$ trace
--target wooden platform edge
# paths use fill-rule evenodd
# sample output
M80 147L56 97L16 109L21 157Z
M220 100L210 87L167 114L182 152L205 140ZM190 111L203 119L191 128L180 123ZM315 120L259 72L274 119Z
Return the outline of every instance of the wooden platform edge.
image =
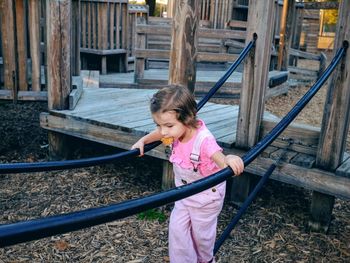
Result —
M327 194L343 199L350 200L350 178L342 177L326 171L313 168L309 169L291 164L285 164L274 171L270 178L286 183ZM48 113L42 113L40 117L40 123L42 128L85 139L104 144L109 145L128 150L135 141L140 137L129 133L113 129L95 125L86 122L68 118L62 118L57 116L53 116ZM246 169L247 172L261 176L265 173L268 168L275 160L259 157L250 164ZM160 146L147 153L148 155L165 160L169 159L164 146ZM236 149L224 149L224 153L230 153L242 156L246 152Z

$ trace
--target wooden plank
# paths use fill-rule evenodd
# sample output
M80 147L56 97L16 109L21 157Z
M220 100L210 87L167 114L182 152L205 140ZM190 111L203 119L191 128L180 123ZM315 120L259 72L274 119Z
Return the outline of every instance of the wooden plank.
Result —
M31 67L32 71L31 74L32 86L32 90L37 91L41 91L40 72L40 66L41 68L40 59L41 58L40 51L40 1L34 0L29 0L28 4L29 20L29 35L30 47Z
M51 115L46 113L42 113L40 117L40 126L48 130L62 133L84 139L97 142L104 144L113 146L124 149L130 149L133 144L143 135L141 134L135 135L115 129L108 127L104 127L92 122L80 121L67 118L62 118ZM164 159L165 155L165 146L160 146L147 153L149 155L155 157Z
M24 101L47 101L47 92L45 91L19 91L17 95L17 100ZM0 99L7 100L13 100L13 93L9 90L0 90Z
M71 66L70 56L71 48L71 38L70 34L71 30L70 26L71 10L71 1L67 0L60 1L56 0L47 0L46 4L47 12L46 18L47 20L47 53L51 55L47 56L47 75L48 84L47 82L48 96L48 105L49 109L68 109L68 98L71 87ZM60 9L60 13L56 11Z
M303 2L304 9L338 9L339 7L339 2L333 2L329 1L327 2Z
M82 53L86 53L100 55L110 55L123 54L127 53L127 50L125 49L102 49L104 50L97 49L85 48L81 48L80 51Z
M320 55L318 55L311 53L299 50L298 50L291 48L289 50L289 55L298 56L296 57L303 58L312 60L316 60L319 61L320 59Z
M81 76L73 76L72 78L72 82L73 88L69 96L69 110L73 110L76 106L82 94L83 90L83 80Z
M4 87L8 89L15 91L15 84L12 77L17 75L16 67L15 48L14 50L15 44L15 37L14 32L15 32L14 16L15 16L13 8L13 2L10 0L4 0L0 2L0 17L1 21L0 22L2 38L1 37L2 43L2 48L4 80Z
M317 166L325 169L334 171L338 167L342 160L346 143L346 138L349 130L350 114L350 109L349 105L350 97L350 78L349 74L350 64L350 57L349 53L346 53L341 62L332 74L331 78L328 82L328 87L323 118L323 124L320 137L320 142L317 155ZM342 1L339 8L339 17L334 47L334 54L339 48L343 46L343 41L349 39L350 35L350 1Z
M175 13L171 30L171 44L169 68L169 84L183 85L192 92L194 92L196 79L196 69L195 56L197 49L196 43L199 25L199 20L196 15L199 13L199 6L197 0L189 0L185 2L176 1L175 6Z
M348 159L339 166L336 170L336 175L350 178L350 158Z
M300 153L294 157L290 162L292 164L307 168L311 169L314 165L316 160L315 156L310 155L301 153Z
M256 43L255 54L256 55L246 58L244 66L240 104L240 112L238 120L237 134L236 143L237 147L249 148L256 144L259 135L259 131L262 119L266 88L268 84L269 64L271 52L271 41L273 33L274 15L274 0L264 1L253 0L249 4L247 36L251 36L255 33L258 35L258 39ZM251 39L246 39L246 45L250 40ZM257 19L249 19L249 17L253 17Z
M22 0L17 0L15 1L16 11L16 19L17 41L17 47L18 57L17 55L18 63L18 87L20 91L27 91L28 87L27 82L27 44L26 23L25 8L24 1Z

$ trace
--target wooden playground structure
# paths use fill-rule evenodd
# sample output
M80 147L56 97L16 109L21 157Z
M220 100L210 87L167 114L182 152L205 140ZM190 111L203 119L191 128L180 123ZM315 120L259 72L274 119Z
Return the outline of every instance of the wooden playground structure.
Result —
M197 93L204 93L218 80L246 43L252 40L254 33L258 36L254 51L245 61L241 71L234 74L223 87L221 93L240 96L240 105L223 105L208 103L198 115L205 121L225 151L242 155L272 129L279 119L264 110L264 103L267 98L287 91L286 83L272 84L274 80L293 74L296 79L301 78L315 80L325 68L325 57L321 54L312 54L299 50L295 43L300 30L298 19L303 8L293 0L278 1L270 0L266 1L250 0L248 5L239 4L233 5L231 1L223 1L216 8L208 8L213 1L187 1L184 7L171 0L173 16L172 20L147 17L147 8L130 5L127 0L17 1L4 0L0 4L1 29L0 70L0 99L21 100L47 100L49 112L41 114L41 126L49 131L50 150L54 158L69 152L69 135L80 138L127 149L141 136L153 129L154 125L148 110L148 102L155 89L168 84L180 83ZM346 135L349 129L350 95L348 71L348 53L328 82L328 95L321 129L294 123L258 158L246 170L247 174L230 182L233 190L229 196L238 203L242 202L248 194L251 183L251 174L262 175L266 169L281 153L288 143L283 138L293 139L295 143L291 146L283 165L271 175L273 179L312 190L310 227L327 230L330 220L335 197L350 199L350 155L345 152ZM349 41L350 27L349 17L350 5L349 1L342 1L339 7L338 27L334 50L340 47L344 41ZM163 179L164 189L172 186L172 170L168 161L168 150L161 145L148 154L164 160ZM295 57L317 61L318 67L312 70L298 68Z

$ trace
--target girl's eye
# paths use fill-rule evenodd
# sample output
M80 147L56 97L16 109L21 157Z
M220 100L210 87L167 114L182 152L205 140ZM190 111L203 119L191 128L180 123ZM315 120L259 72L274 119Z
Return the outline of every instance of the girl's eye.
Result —
M174 126L172 125L167 125L168 128L172 128Z

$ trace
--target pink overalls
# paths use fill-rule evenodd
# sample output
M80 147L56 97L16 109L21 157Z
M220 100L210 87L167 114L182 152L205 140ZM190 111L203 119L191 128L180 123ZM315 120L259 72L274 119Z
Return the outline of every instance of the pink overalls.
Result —
M171 214L169 229L169 254L171 263L187 263L210 262L216 262L213 253L216 235L217 218L222 208L225 194L225 182L214 187L184 199L175 202L175 206ZM199 129L193 144L193 149L190 158L194 168L183 168L178 164L173 162L175 178L175 185L180 186L203 178L199 171L201 146L204 139L212 135L203 123L205 129Z

